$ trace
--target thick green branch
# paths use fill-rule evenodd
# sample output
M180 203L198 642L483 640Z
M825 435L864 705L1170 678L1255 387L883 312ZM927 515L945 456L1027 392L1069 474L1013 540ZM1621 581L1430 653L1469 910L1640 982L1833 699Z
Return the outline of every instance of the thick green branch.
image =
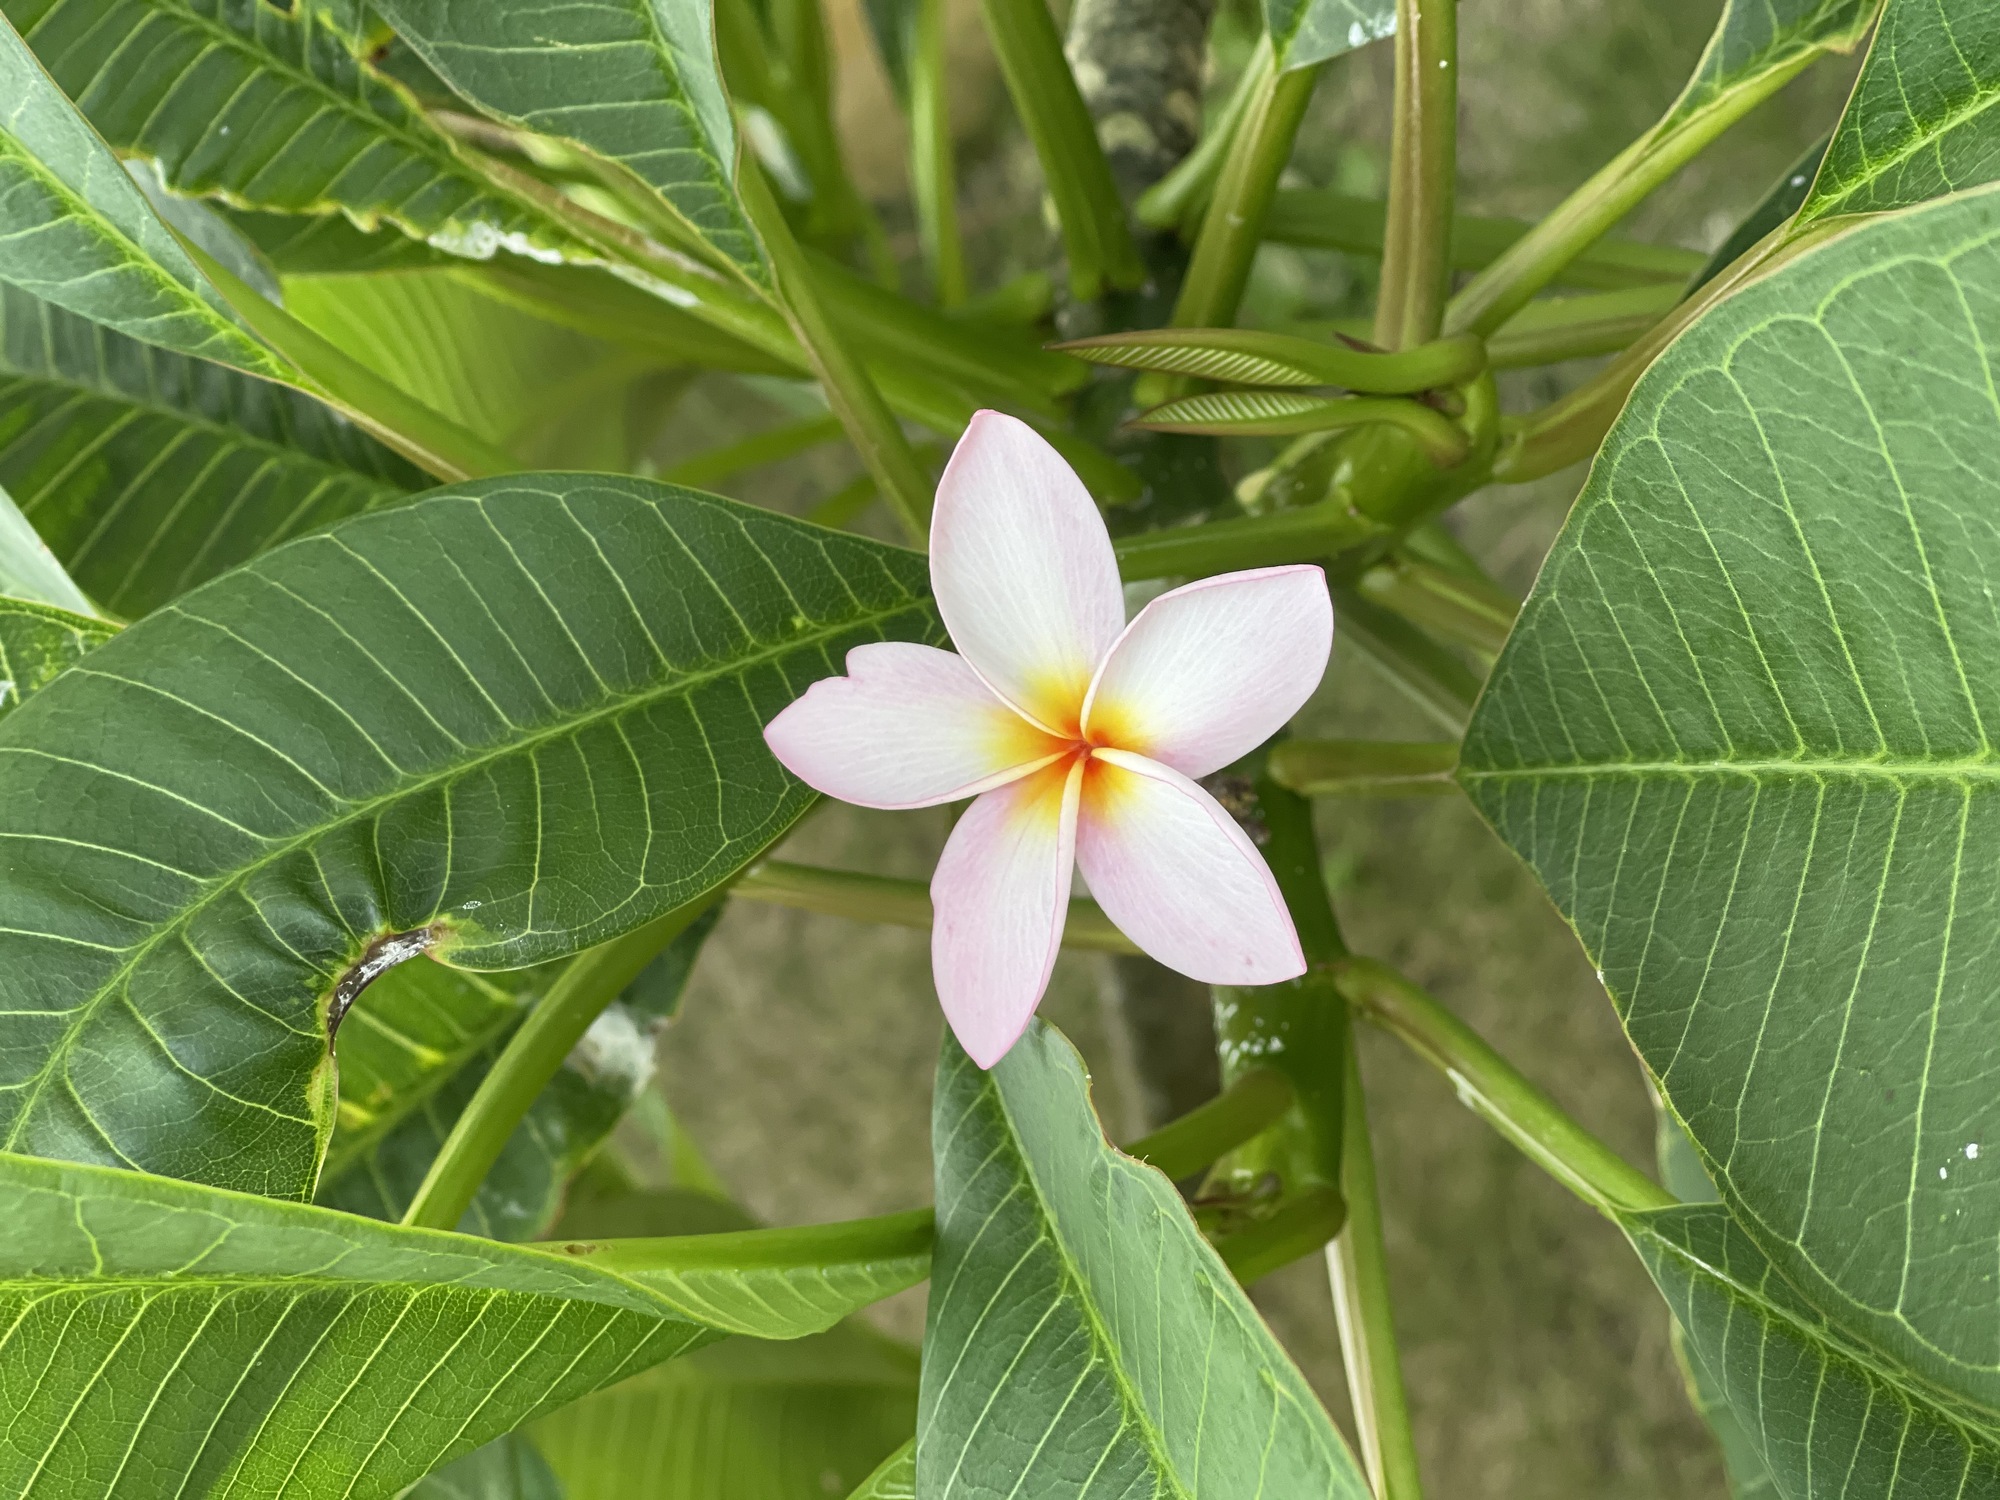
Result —
M1395 86L1387 216L1374 341L1389 350L1421 344L1437 337L1449 288L1451 236L1456 168L1457 61L1456 0L1398 0L1395 45Z

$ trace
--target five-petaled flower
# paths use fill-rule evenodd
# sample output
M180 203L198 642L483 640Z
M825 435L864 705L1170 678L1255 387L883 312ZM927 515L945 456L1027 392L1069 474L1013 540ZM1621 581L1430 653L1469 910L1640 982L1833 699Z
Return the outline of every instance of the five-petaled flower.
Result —
M1233 817L1195 781L1233 762L1272 735L1297 711L1322 679L1334 624L1323 572L1315 566L1277 567L1211 577L1158 596L1126 624L1117 565L1104 523L1075 473L1030 427L998 413L980 412L959 443L939 486L929 548L936 604L959 654L910 643L863 644L846 657L847 676L821 680L768 724L764 737L779 761L820 792L865 807L906 809L976 798L952 830L932 880L934 977L947 1019L967 1053L984 1068L998 1062L1026 1027L1047 985L1064 924L1075 865L1103 910L1141 949L1170 968L1205 982L1257 986L1299 976L1306 968L1294 927L1270 870Z

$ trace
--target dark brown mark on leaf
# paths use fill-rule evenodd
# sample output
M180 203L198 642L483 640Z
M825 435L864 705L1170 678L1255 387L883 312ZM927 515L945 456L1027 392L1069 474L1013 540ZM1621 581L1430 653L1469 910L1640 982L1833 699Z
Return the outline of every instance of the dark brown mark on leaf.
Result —
M357 962L347 970L333 988L326 1020L329 1048L333 1045L339 1026L356 998L377 978L400 963L423 954L436 943L442 934L440 926L433 925L418 929L379 936L370 943Z

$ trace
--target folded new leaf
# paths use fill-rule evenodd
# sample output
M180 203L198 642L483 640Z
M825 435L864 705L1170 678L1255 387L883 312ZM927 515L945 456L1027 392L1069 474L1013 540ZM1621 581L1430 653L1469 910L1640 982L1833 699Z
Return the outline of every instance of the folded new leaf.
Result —
M1465 335L1394 353L1347 348L1293 336L1249 330L1168 328L1098 336L1051 346L1097 364L1188 376L1234 384L1284 387L1331 386L1378 394L1406 394L1469 380L1486 367L1483 341Z

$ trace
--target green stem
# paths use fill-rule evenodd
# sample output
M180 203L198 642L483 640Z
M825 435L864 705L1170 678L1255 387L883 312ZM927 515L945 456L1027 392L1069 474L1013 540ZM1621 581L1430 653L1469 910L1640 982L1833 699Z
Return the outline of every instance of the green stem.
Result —
M1348 1212L1341 1191L1320 1183L1306 1188L1282 1203L1273 1213L1249 1226L1215 1239L1215 1248L1239 1284L1248 1286L1265 1276L1326 1246L1341 1230Z
M1393 353L1376 352L1313 339L1256 330L1230 328L1168 329L1112 333L1067 341L1049 346L1091 363L1185 375L1235 384L1278 387L1329 386L1375 395L1409 395L1473 380L1488 366L1485 342L1475 338L1441 340Z
M1388 534L1387 529L1360 516L1338 499L1261 516L1235 518L1193 526L1162 528L1114 540L1121 576L1127 581L1178 576L1200 577L1228 571L1323 558Z
M1608 1216L1669 1206L1677 1200L1568 1115L1551 1098L1431 996L1379 963L1355 958L1340 966L1335 978L1339 988L1360 1014L1395 1034L1448 1076L1461 1100L1573 1193Z
M1171 322L1176 327L1224 327L1233 324L1279 177L1285 166L1321 69L1316 65L1278 74L1266 54L1263 70L1226 158L1197 237Z
M1272 747L1268 764L1272 779L1305 797L1452 795L1457 789L1452 777L1458 761L1458 745L1450 742L1401 742L1358 740L1286 740Z
M1122 1148L1129 1155L1147 1162L1176 1180L1191 1176L1280 1119L1294 1100L1293 1086L1281 1071L1268 1068L1252 1068L1236 1077L1224 1091L1199 1107Z
M1420 1500L1422 1491L1388 1292L1386 1256L1374 1162L1357 1059L1351 1049L1347 1061L1342 1190L1349 1208L1344 1228L1328 1251L1328 1265L1351 1400L1364 1461L1377 1500Z
M1062 229L1074 298L1080 301L1095 301L1107 281L1114 287L1132 288L1144 281L1144 267L1130 232L1116 185L1087 108L1068 65L1053 16L1043 0L981 0L989 36L1013 101L1033 144Z
M1454 736L1460 734L1482 685L1482 678L1421 628L1367 600L1352 588L1335 588L1336 609L1346 638L1364 651L1388 675L1393 683Z
M1134 205L1134 216L1150 229L1165 230L1186 222L1206 203L1250 108L1251 102L1272 71L1273 51L1268 33L1263 33L1216 120L1203 135L1197 146L1165 175L1143 192Z
M1386 241L1388 206L1384 201L1318 189L1281 189L1275 196L1266 223L1265 236L1268 241L1306 248L1332 249L1355 255L1382 255ZM1605 290L1665 284L1682 289L1707 261L1699 251L1608 237L1584 249L1557 273L1555 280L1574 287ZM1452 220L1448 254L1452 271L1475 271L1486 267L1535 228L1529 221L1459 215Z
M1357 593L1448 641L1467 646L1490 659L1501 651L1520 609L1520 602L1494 584L1403 556L1371 567L1357 580Z
M1493 333L1551 281L1577 254L1597 240L1743 116L1779 90L1820 57L1817 49L1804 51L1726 91L1702 107L1676 117L1679 107L1595 174L1539 224L1469 282L1451 302L1444 325L1452 332Z
M657 1237L637 1237L553 1244L537 1248L610 1271L641 1277L650 1272L676 1273L696 1270L744 1268L824 1268L848 1263L906 1259L930 1255L934 1237L935 1211L925 1207L864 1219L805 1226Z
M574 957L510 1040L460 1114L401 1220L407 1226L453 1229L472 1202L482 1181L531 1105L602 1010L673 940L721 896L719 890L673 910L649 924Z
M968 279L956 205L956 174L946 90L945 0L917 0L909 60L909 97L911 177L921 244L938 304L949 309L964 304L968 291Z
M1682 300L1681 288L1666 284L1530 302L1486 342L1490 361L1494 368L1524 368L1622 351L1650 332Z
M778 426L735 443L723 445L696 455L666 470L661 477L668 482L698 488L708 486L739 472L792 457L842 436L842 428L837 418L829 415L808 418Z
M358 361L256 291L190 241L181 240L184 247L249 328L305 377L300 388L333 404L390 447L441 480L454 481L520 471L519 460L437 412Z
M1426 404L1401 398L1349 397L1334 398L1279 396L1260 401L1262 394L1229 391L1185 397L1148 410L1128 425L1147 431L1235 436L1288 436L1342 430L1380 424L1394 427L1410 435L1439 468L1453 468L1467 459L1472 441L1462 428ZM1280 407L1269 415L1255 410L1260 407Z
M739 179L740 198L764 245L799 341L811 360L832 409L912 540L921 545L927 536L931 486L896 418L863 365L850 353L825 312L810 268L757 166L745 160Z
M928 888L923 882L765 859L750 867L731 890L739 898L868 922L927 929L933 924L933 912ZM1080 898L1072 900L1062 940L1065 947L1081 950L1132 954L1139 951L1094 903Z
M1457 61L1456 0L1398 0L1395 42L1395 85L1387 215L1374 341L1389 350L1408 347L1436 338L1449 292L1451 235L1456 169Z

